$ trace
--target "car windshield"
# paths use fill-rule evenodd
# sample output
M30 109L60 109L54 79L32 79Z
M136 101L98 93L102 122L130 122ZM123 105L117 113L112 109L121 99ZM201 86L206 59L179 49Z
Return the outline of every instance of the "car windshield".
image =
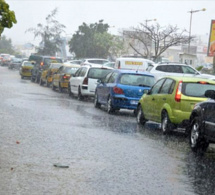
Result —
M102 79L103 78L109 73L113 70L112 69L100 68L91 68L88 73L88 78L98 79Z
M69 67L66 67L63 72L69 74L73 74L71 75L75 74L76 70L77 72L78 67L71 67L73 68Z
M62 59L58 58L45 58L44 61L44 65L48 65L52 63L63 63Z
M52 65L51 63L50 69L60 68L58 67L62 66L62 64L54 63Z
M194 83L183 83L182 90L182 94L187 95L185 96L200 97L205 97L205 92L208 90L215 90L215 85L210 84Z
M135 74L123 74L120 78L120 84L127 85L140 86L144 86L151 87L154 83L154 77L149 76L145 75Z

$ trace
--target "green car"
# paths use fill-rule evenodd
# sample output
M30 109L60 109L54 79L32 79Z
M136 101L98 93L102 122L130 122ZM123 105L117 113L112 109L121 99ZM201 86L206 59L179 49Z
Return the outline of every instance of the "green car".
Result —
M185 77L167 76L158 80L151 89L148 93L144 94L139 101L137 111L137 123L144 125L148 120L156 122L161 123L161 131L165 134L174 129L178 127L183 128L189 128L189 119L193 108L196 103L204 101L207 99L204 95L206 90L215 90L215 81L207 79L203 79L200 77L191 76L193 77Z

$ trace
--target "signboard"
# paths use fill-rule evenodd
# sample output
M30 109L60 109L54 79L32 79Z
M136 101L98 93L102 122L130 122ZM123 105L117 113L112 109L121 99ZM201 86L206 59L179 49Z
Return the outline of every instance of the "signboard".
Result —
M214 56L215 54L215 20L212 20L211 23L210 35L209 39L208 50L208 56Z
M143 62L139 62L131 61L125 61L125 65L143 65Z

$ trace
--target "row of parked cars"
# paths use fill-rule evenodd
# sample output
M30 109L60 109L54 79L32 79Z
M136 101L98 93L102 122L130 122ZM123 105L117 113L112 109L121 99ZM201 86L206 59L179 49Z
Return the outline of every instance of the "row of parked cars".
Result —
M45 56L42 62L33 62L29 61L23 62L22 66L21 77L29 76L33 82L35 81L42 85L51 86L53 90L57 90L61 93L64 89L68 91L69 96L77 96L78 100L83 100L87 97L94 97L94 105L97 109L105 105L108 113L113 113L122 109L127 109L134 110L138 124L143 125L148 121L153 121L161 124L161 129L164 135L169 133L175 129L180 128L184 128L189 135L189 141L192 150L204 152L208 147L210 143L215 143L215 120L213 115L215 114L215 80L213 75L204 75L189 65L179 63L149 64L146 71L140 71L141 68L134 70L122 68L114 68L104 65L108 62L103 59L85 59L78 64L68 63L63 64L58 58ZM43 63L41 71L38 69L39 63ZM46 62L45 58L50 58L45 69ZM33 72L38 70L38 76ZM131 58L128 64L131 64ZM132 63L137 65L139 63Z

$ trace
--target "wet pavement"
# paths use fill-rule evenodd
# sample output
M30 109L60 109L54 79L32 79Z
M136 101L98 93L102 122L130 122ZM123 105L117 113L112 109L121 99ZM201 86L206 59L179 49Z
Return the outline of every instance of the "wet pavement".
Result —
M0 67L0 194L40 195L45 194L63 195L68 194L88 194L92 195L111 194L165 194L215 194L214 184L215 170L215 148L211 145L204 156L195 155L190 150L187 138L181 130L166 136L162 135L158 124L148 122L145 126L138 126L132 112L123 110L112 115L108 115L105 108L99 109L94 108L93 100L79 101L75 98L70 98L67 93L60 93L49 88L33 83L28 79L22 80L17 70L9 70L5 67ZM64 168L53 166L55 164L69 166L69 168Z

